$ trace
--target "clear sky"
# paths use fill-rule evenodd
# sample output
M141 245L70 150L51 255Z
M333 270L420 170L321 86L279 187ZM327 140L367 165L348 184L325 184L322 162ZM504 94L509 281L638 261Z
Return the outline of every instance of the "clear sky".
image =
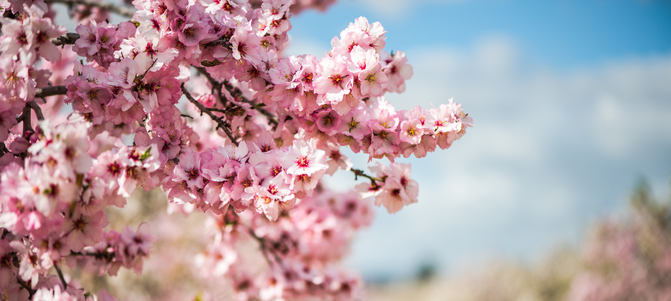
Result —
M475 127L449 150L436 152L421 160L401 160L413 163L413 174L420 184L420 201L393 215L378 209L374 225L358 237L349 262L371 280L411 276L423 262L436 263L444 273L457 270L491 257L502 256L532 261L561 243L578 244L582 239L587 227L599 219L623 212L629 194L641 178L646 178L657 195L668 195L671 175L671 1L599 0L532 1L498 0L409 1L393 0L342 0L325 13L309 12L293 17L291 54L311 53L321 57L329 48L329 41L357 17L366 16L370 22L380 21L387 31L387 50L404 50L415 70L405 93L387 97L398 108L437 105L454 97L475 120ZM341 189L352 186L351 176L343 173L330 180L331 185ZM353 155L355 166L363 167L367 158Z

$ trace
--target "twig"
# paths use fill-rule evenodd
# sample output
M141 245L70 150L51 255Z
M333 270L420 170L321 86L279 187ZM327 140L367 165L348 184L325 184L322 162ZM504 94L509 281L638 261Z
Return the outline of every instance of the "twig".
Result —
M263 108L258 106L258 104L244 98L243 97L242 101L251 105L252 105L252 108L258 111L262 114L268 118L269 122L276 126L279 124L278 118L274 115L268 111Z
M222 128L234 145L237 146L239 145L235 138L233 136L228 127L220 118L215 115L206 107L191 96L191 95L185 87L183 82L180 87L182 91L189 101L198 107L201 112L206 114L213 120L218 124L217 128Z
M25 289L28 291L29 295L28 299L32 299L33 296L35 292L35 290L30 287L27 283L22 280L17 276L16 278L18 283Z
M222 97L220 89L223 87L232 95L236 95L234 97L240 101L251 105L253 110L254 109L258 111L268 118L269 122L276 126L279 124L278 118L274 115L266 110L260 107L255 103L243 97L241 92L235 88L229 83L225 81L223 83L218 81L211 76L207 70L203 67L196 67L197 71L207 77L208 81L212 84L213 88L218 88L220 100L224 106L225 104Z
M105 2L97 0L45 0L45 3L49 4L52 3L62 3L71 5L76 4L81 4L85 5L98 7L102 9L108 10L115 13L125 17L132 18L134 14L135 10L130 8L128 8Z
M268 240L257 235L255 233L251 227L247 226L242 223L237 223L240 227L244 227L249 235L260 244L261 252L268 264L271 268L273 264L271 259L268 257L268 253L272 253L275 259L278 264L282 264L282 261L275 251L269 248L267 242ZM239 219L238 215L235 211L231 211L233 215Z
M230 49L231 46L230 39L220 38L220 39L209 42L203 46L207 47L216 46L220 45Z
M153 67L158 60L159 59L155 59L152 63L148 68L139 78L142 79L144 78L151 68L153 68Z
M57 272L58 275L63 285L63 290L66 290L67 288L67 283L64 278L63 274L59 266L55 263L54 262L54 267Z
M26 104L23 109L22 113L17 119L17 121L22 121L23 123L23 130L24 138L27 138L26 135L29 132L34 132L34 131L31 124L31 114L32 110L30 105Z
M274 115L261 107L260 107L254 102L245 98L240 90L234 87L228 82L224 82L224 87L228 90L231 95L236 95L233 97L240 101L251 105L253 109L258 111L268 118L269 122L276 126L279 124L278 118Z
M224 106L226 106L225 98L223 96L221 92L222 84L222 83L213 78L209 72L203 67L196 67L197 71L206 77L211 84L212 86L212 92L218 99L220 103Z
M270 267L273 265L271 260L268 256L267 252L272 252L279 264L280 260L279 257L273 251L269 250L265 243L265 239L258 237L251 228L248 228L248 232L252 238L254 238L260 244L261 252Z
M61 86L52 86L41 88L36 89L35 99L36 98L42 98L57 95L66 95L67 93L67 87L63 85L59 85Z
M32 108L33 112L34 110L39 121L44 120L44 117L40 107L39 106L35 101L36 100L33 100L29 102L28 101L27 105Z
M206 77L208 80L213 86L214 87L219 87L223 84L222 83L213 78L206 68L202 67L196 67L197 71Z
M80 35L76 33L65 33L65 34L58 37L54 38L51 40L54 45L58 46L62 46L66 45L75 44L76 40L80 38Z
M353 172L355 176L355 180L359 180L358 179L359 176L367 178L371 180L372 181L376 181L384 183L385 182L384 179L370 176L364 173L364 171L359 169L350 168L350 172L351 170Z

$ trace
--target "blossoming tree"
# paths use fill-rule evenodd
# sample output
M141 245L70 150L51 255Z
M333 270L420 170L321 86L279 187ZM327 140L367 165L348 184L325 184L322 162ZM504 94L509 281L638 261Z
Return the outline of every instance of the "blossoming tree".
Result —
M398 157L422 157L438 148L446 149L472 125L472 119L453 101L431 109L396 110L384 97L385 92L402 93L413 71L402 51L386 53L383 25L358 18L331 41L332 49L321 58L311 55L283 56L292 15L306 9L324 9L333 1L305 0L140 0L118 5L92 0L0 0L2 35L0 39L0 146L0 300L115 300L109 293L85 291L67 271L78 267L89 273L115 275L123 268L140 272L156 238L145 223L136 228L109 229L106 207L124 207L135 188L164 190L171 212L204 212L210 221L200 234L207 236L208 245L195 260L204 277L227 277L238 300L356 299L360 296L361 280L337 266L356 230L371 223L373 203L393 213L418 200L418 185L410 176L410 165L394 162ZM338 195L320 184L322 177L341 169L365 180L351 192ZM369 173L355 168L340 150L347 146L355 153L361 152L391 164L374 163ZM80 23L72 33L57 25L51 3L70 4L70 16ZM242 242L253 242L265 267L257 270L240 248ZM130 19L113 25L107 20L111 12Z

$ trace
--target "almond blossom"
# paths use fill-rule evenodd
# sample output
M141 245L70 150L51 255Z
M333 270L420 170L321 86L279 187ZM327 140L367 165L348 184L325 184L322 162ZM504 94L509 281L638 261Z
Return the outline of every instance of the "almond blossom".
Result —
M312 55L284 56L292 14L312 8L321 10L331 4L332 0L234 0L173 1L135 0L131 6L97 3L79 4L71 17L78 23L74 32L67 34L49 6L56 1L0 1L3 13L0 46L0 146L0 300L115 300L104 291L90 293L77 272L117 277L122 268L142 272L146 258L165 246L165 235L199 237L202 241L192 245L202 253L194 258L178 254L164 262L186 260L199 271L197 283L226 283L240 300L361 300L363 280L339 266L358 230L372 224L373 205L384 206L390 214L418 201L418 184L411 177L409 164L396 162L401 157L422 157L463 137L474 120L453 100L430 109L397 110L384 96L387 92L403 92L413 72L403 52L385 53L386 30L378 23L359 17L330 42L332 47L322 58ZM170 213L198 214L207 225L198 229L167 224L156 227L141 220L131 228L111 208L136 209L139 188L165 196L163 207ZM334 193L322 180L340 170L353 173L356 179L365 181L348 193ZM371 174L355 168L342 147L369 155ZM127 17L126 22L112 23L109 13ZM214 295L204 289L195 299L203 300ZM392 161L389 167L376 160ZM195 298L179 295L179 301ZM182 293L174 286L169 293Z

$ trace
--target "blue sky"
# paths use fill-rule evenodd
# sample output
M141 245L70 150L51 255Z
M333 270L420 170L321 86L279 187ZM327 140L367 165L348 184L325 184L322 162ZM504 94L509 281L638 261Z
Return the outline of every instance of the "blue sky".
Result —
M291 35L323 43L328 46L329 41L357 17L365 15L371 22L380 21L387 31L387 48L392 49L406 49L410 46L467 48L484 35L505 34L516 40L532 58L540 60L562 69L581 66L629 56L653 55L666 54L671 48L671 1L637 0L534 1L492 0L415 1L399 0L347 0L338 2L325 13L310 11L294 17Z
M392 216L379 209L374 225L357 238L348 265L358 269L370 280L411 276L422 262L436 263L443 273L458 272L491 257L504 256L525 261L535 261L552 248L565 243L577 245L582 239L587 228L598 220L624 212L628 196L639 180L646 177L658 196L669 195L671 169L671 1L516 1L454 0L450 1L346 0L338 3L325 13L309 12L293 18L291 54L310 53L320 56L329 49L329 41L357 17L366 16L371 22L380 21L387 31L387 50L404 50L415 70L405 93L387 97L398 108L408 109L417 104L427 107L445 102L453 96L475 120L475 127L449 150L436 152L421 160L402 160L413 164L413 174L420 184L420 201ZM328 182L339 190L352 186L351 175L342 173ZM365 166L366 157L352 156L356 166Z

